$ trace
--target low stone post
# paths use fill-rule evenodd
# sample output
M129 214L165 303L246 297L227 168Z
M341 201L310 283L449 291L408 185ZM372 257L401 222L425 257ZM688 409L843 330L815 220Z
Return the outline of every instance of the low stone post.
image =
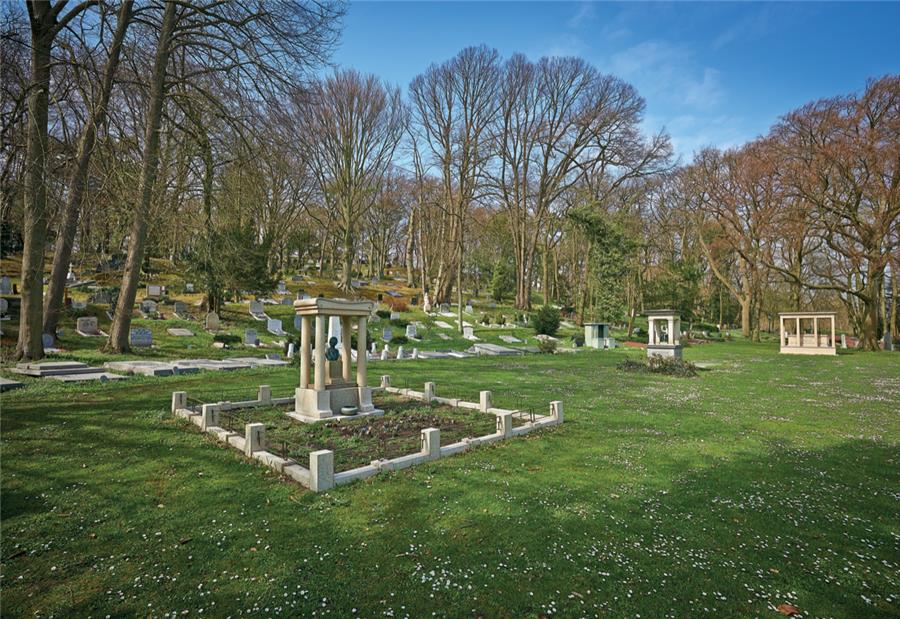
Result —
M380 360L384 361L388 360L388 355L389 353L387 345L382 350L380 357Z
M404 352L404 348L401 344L401 346L398 346L396 357L399 360L404 358L405 350Z
M552 401L550 404L550 413L552 418L556 420L560 423L562 423L564 419L563 406L563 401Z
M480 392L480 410L483 412L487 412L492 406L492 392L486 390Z
M434 460L440 458L440 429L428 428L421 431L422 443L422 453L426 456L428 460Z
M263 450L265 445L265 424L261 423L250 423L245 425L245 455L251 457L254 452Z
M201 423L200 427L202 431L207 431L208 428L218 426L219 422L219 412L220 408L218 404L202 404Z
M271 403L271 389L269 385L261 385L258 390L258 401L265 403Z
M382 375L381 378L380 387L383 388L388 388L391 386L391 382L390 375Z
M499 413L496 418L497 428L497 433L502 435L505 438L511 437L513 433L513 412Z
M310 489L316 492L324 491L334 487L334 453L329 450L318 450L310 453Z
M417 348L413 348L412 355L411 359L415 360L419 359L419 355L418 350Z
M177 410L182 409L187 407L187 392L182 391L172 392L171 412L174 414Z
M841 348L843 349L847 349L847 345L846 334L841 333Z
M424 386L423 399L426 402L430 403L434 399L435 395L435 382L426 382Z

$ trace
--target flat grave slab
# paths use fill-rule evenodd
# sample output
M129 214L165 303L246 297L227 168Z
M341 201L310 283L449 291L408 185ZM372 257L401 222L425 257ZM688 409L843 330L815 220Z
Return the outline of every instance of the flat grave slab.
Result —
M495 356L518 355L524 354L521 350L510 348L495 344L482 342L473 345L468 351L480 355Z
M522 340L514 336L510 335L501 335L499 336L501 340L507 343L522 343Z
M167 328L167 333L172 336L179 337L193 337L194 333L188 329L184 328Z
M249 364L254 367L259 367L263 366L270 367L276 367L290 365L290 362L280 359L271 359L263 357L236 357L229 360L232 361Z
M23 387L26 386L22 382L10 379L0 377L0 392L4 392Z
M438 327L444 329L453 329L453 326L446 322L444 321L438 320L433 324Z
M98 380L103 381L122 380L128 377L103 371L98 368L90 368L94 371L87 373L65 374L56 374L45 377L47 378L63 382L78 382Z
M176 374L191 374L199 372L199 368L180 368L171 363L147 360L136 360L134 361L128 361L108 362L104 364L105 368L130 374L148 376L170 376Z
M13 372L25 375L37 377L45 377L55 375L62 375L80 373L89 373L99 371L83 363L71 361L50 361L46 362L20 363L14 368L10 368Z
M174 360L173 364L178 368L195 368L199 370L227 371L253 368L251 364L235 360L221 360L199 359Z

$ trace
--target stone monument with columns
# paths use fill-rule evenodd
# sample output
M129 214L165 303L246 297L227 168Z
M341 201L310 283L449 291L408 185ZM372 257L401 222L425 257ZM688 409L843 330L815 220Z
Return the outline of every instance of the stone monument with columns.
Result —
M676 311L667 309L646 311L645 314L648 318L648 332L649 330L647 353L648 357L658 356L682 359L682 347L680 341L680 316ZM662 330L662 324L667 325L666 331Z
M367 385L367 363L366 346L367 322L372 310L372 302L328 299L320 297L294 301L294 308L301 321L301 340L298 353L300 357L300 384L295 393L295 411L290 415L303 421L315 421L346 415L384 413L372 405L372 391ZM332 335L326 343L328 320L336 317L340 322L343 345L338 349L338 338ZM357 338L356 373L352 374L350 335L354 321L358 327ZM314 349L310 340L314 332ZM310 385L310 372L312 368L313 379Z

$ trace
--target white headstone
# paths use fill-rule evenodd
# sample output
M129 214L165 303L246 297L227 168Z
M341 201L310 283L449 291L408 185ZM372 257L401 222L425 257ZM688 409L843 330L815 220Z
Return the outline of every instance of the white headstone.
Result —
M339 316L331 316L329 319L329 326L327 340L329 343L332 337L337 338L337 344L336 348L342 348L342 341L341 322Z
M465 313L472 314L474 310L470 302L466 304L465 309Z
M283 335L284 333L281 319L276 319L270 318L267 322L267 331L272 334L277 335Z
M390 315L390 320L399 320L400 318L400 314L401 313L392 311Z
M278 294L287 294L286 281L282 280L278 282L278 286L277 290Z
M6 276L2 276L0 279L0 294L12 294L12 285L10 277Z
M846 334L842 333L841 336L841 345L842 349L846 349L847 347L847 343Z
M157 285L147 285L147 297L158 297L162 295L162 290L161 286Z
M424 294L423 305L423 309L426 313L431 311L432 308L429 293L426 291Z
M288 344L287 357L288 358L293 358L295 353L295 344L292 342Z
M412 339L418 339L417 329L415 324L410 324L406 326L406 337Z
M470 339L474 337L474 332L473 327L469 326L464 326L463 329L463 337L467 339Z
M404 348L401 344L401 346L398 346L396 357L398 359L403 359L404 357Z
M412 354L411 358L415 360L418 359L419 359L419 352L417 348L413 348Z
M194 284L192 283L186 283L185 286L185 292L188 293L194 293Z

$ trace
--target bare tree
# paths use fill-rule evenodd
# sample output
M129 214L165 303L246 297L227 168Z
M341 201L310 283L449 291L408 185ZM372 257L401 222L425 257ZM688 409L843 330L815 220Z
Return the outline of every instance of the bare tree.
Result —
M46 171L47 167L49 98L53 46L57 36L74 18L95 4L97 0L86 0L77 4L64 13L68 0L60 0L54 4L47 0L33 0L27 4L31 35L31 78L29 83L27 137L25 165L24 212L24 246L22 262L22 296L16 358L28 360L43 358L42 331L43 273L45 240L47 227L46 208Z
M347 292L352 288L352 268L357 247L356 230L361 217L365 215L378 196L381 185L406 126L406 110L402 102L399 89L387 86L374 76L365 76L349 69L317 82L299 100L305 125L302 133L303 147L308 154L323 200L337 212L343 259L340 287Z
M421 148L429 152L431 162L439 172L443 187L443 206L446 211L445 250L441 255L435 290L436 301L449 301L455 275L460 332L463 324L463 303L462 280L464 256L466 218L473 203L481 197L486 189L485 168L493 152L490 136L490 128L498 111L497 88L499 73L499 57L496 50L482 46L463 49L456 57L439 65L432 65L422 74L413 79L410 85L410 95L415 118L415 128L420 134Z
M43 332L55 335L62 306L67 273L70 265L72 249L77 229L78 220L87 185L90 160L93 154L99 128L104 124L125 36L133 17L133 0L126 0L121 3L117 14L116 27L111 40L100 84L82 131L69 181L62 222L58 233L48 290L45 298Z

